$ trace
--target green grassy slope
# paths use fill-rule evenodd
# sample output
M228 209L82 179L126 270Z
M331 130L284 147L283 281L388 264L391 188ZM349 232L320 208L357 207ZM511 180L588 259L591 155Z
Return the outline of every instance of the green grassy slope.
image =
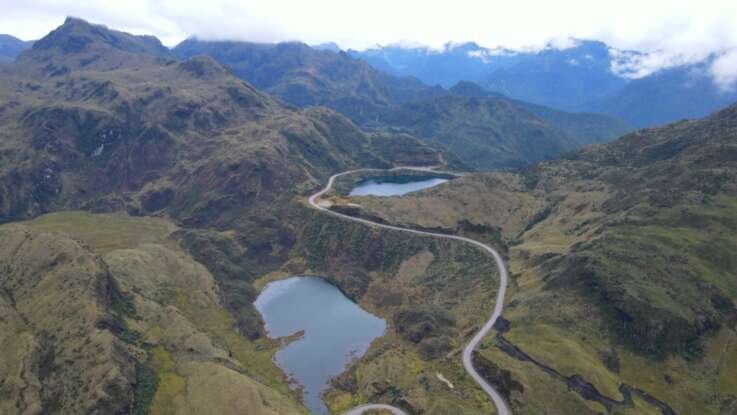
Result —
M406 135L364 133L343 116L325 108L295 109L259 92L207 57L178 61L160 50L158 41L117 32L70 18L65 24L24 53L16 64L3 67L0 80L0 222L34 219L21 227L3 227L3 240L2 308L14 316L6 333L29 333L24 337L2 335L2 342L12 350L0 362L12 374L2 378L1 408L25 407L63 413L95 412L154 413L249 412L259 414L305 413L271 359L277 345L265 338L262 324L252 304L256 294L253 280L288 260L303 222L295 213L300 195L310 192L335 171L362 166L388 167L396 163L437 165L441 153ZM38 323L27 312L10 312L16 304L30 307L46 300L48 292L30 293L22 298L15 295L25 268L35 264L56 279L54 259L71 268L48 285L59 292L47 297L59 303L58 313L40 317L60 320L54 330ZM28 253L29 259L19 256L10 242L27 234L48 244ZM115 295L96 291L96 280L117 282ZM103 364L94 360L92 348L101 336L100 350L111 355ZM34 365L46 355L50 360L38 374ZM54 353L79 363L63 366ZM84 269L74 269L76 256L84 259ZM94 216L70 209L117 214Z
M364 197L345 200L359 205L361 214L410 225L464 232L463 219L484 230L490 239L499 237L508 250L512 281L504 315L510 324L495 338L489 339L479 355L488 360L490 376L498 385L519 383L523 388L512 388L510 400L517 413L559 412L670 413L728 413L734 409L737 393L725 377L735 373L737 275L735 227L737 218L737 107L731 107L703 120L682 123L633 133L611 144L594 146L518 173L471 175L413 195L392 199Z
M361 60L355 59L344 53L313 49L302 43L261 44L246 42L211 42L187 39L173 50L180 57L187 58L199 55L209 56L232 69L235 74L263 90L299 107L319 105L329 107L343 114L359 125L379 131L396 131L408 133L452 151L467 165L482 169L497 169L523 166L558 155L583 145L615 138L628 130L623 123L605 116L590 114L572 114L509 99L498 94L490 93L471 83L457 86L449 90L425 85L413 78L401 78L380 72Z
M3 307L10 307L12 328L4 331L1 341L5 351L0 363L8 368L0 377L4 393L0 403L9 412L36 408L55 413L134 413L139 414L198 413L215 410L220 413L248 413L268 415L306 413L288 387L284 376L271 360L279 344L263 339L252 341L242 335L235 320L221 304L216 280L204 266L194 261L171 237L178 227L164 219L138 218L117 214L91 214L83 212L60 212L42 216L21 224L10 224L0 227L5 267L0 282L10 301L3 297ZM38 275L41 283L27 276ZM42 362L37 365L23 365L33 361Z

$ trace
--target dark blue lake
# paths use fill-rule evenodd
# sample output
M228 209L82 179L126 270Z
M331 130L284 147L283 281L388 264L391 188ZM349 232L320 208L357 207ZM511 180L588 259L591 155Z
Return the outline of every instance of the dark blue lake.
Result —
M421 178L418 180L409 181L405 180L398 181L389 179L370 179L360 182L350 191L349 195L354 196L400 196L408 193L433 187L448 181L448 179L440 178Z
M255 306L264 318L268 335L272 338L284 337L304 329L304 336L279 350L275 356L276 363L303 388L305 405L314 414L329 414L319 395L328 387L328 379L343 372L350 361L363 355L373 340L383 334L386 328L386 322L362 309L334 286L317 277L294 277L269 283L255 301Z

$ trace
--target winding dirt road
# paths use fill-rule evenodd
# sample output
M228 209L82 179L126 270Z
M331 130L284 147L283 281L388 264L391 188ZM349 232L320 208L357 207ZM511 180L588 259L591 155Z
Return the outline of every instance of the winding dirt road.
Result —
M382 404L367 404L356 407L345 413L345 415L360 415L370 410L386 410L390 412L394 415L405 415L407 414L400 409L390 405Z
M318 200L331 189L337 177L360 172L382 172L402 170L410 170L458 175L454 173L437 171L432 168L405 166L385 170L379 169L357 169L336 174L330 177L326 187L309 197L309 204L314 208L340 218L376 227L438 238L450 239L469 243L483 250L492 256L497 264L500 280L496 302L491 316L463 350L463 366L468 373L491 398L499 415L509 415L510 412L504 400L499 394L476 370L472 364L472 354L482 340L491 329L502 312L504 299L508 281L508 274L503 260L497 251L490 246L475 240L461 236L442 234L405 228L373 222L366 219L358 218L330 210L328 206L320 204ZM395 415L407 415L400 409L389 405L379 404L369 404L354 408L345 415L359 415L371 409L387 409Z

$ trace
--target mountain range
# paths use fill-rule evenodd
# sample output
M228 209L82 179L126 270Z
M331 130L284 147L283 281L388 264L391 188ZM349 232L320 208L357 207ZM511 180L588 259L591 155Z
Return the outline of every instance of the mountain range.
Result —
M479 169L519 167L557 155L580 146L613 138L627 131L629 126L614 118L593 114L571 114L510 99L502 95L482 92L470 84L449 90L439 87L430 87L411 77L398 77L384 73L345 53L315 49L300 43L260 44L245 42L208 42L188 39L172 50L181 58L206 55L229 67L241 78L289 103L299 106L322 105L338 111L365 128L407 133L455 152L466 164ZM432 120L432 127L426 120Z
M300 109L285 105L249 85L207 56L180 61L154 37L133 36L70 17L63 25L35 43L0 73L0 222L15 222L56 211L122 212L130 217L65 214L45 220L47 231L35 229L33 223L1 228L0 306L4 311L1 360L2 411L80 413L130 413L156 390L155 379L162 390L184 382L209 382L216 377L244 388L211 390L224 395L221 404L243 408L237 397L248 390L260 399L248 404L260 413L302 413L267 352L260 361L255 347L272 348L268 341L257 347L247 341L263 337L260 320L252 304L255 294L251 281L264 270L286 260L300 232L298 195L321 184L335 170L361 166L388 167L397 164L438 165L440 153L408 135L363 133L346 118L326 108ZM195 400L209 389L203 386L182 395ZM135 218L145 215L169 218L157 224ZM158 404L165 408L174 405L164 395ZM187 403L179 410L195 410L197 403ZM49 233L48 229L64 229L65 236Z
M320 275L365 309L390 322L384 335L334 379L322 398L333 414L368 402L389 403L413 414L489 414L495 407L464 370L460 354L487 317L498 291L497 263L466 243L370 227L312 209L307 199L337 173L358 168L384 169L402 165L433 166L465 173L431 189L398 197L353 197L342 191L363 180L387 178L373 173L343 176L328 197L333 209L388 224L470 237L494 245L508 264L509 284L502 317L474 354L474 364L516 413L635 414L732 414L737 406L737 134L737 104L706 117L621 134L629 127L611 116L563 111L489 90L481 82L459 81L445 88L425 85L421 80L384 73L328 44L316 49L298 43L268 44L186 41L172 51L152 36L136 36L72 17L0 68L0 413L131 414L209 413L269 415L306 414L300 393L274 362L274 353L298 335L271 340L252 302L268 282L294 275Z
M572 46L563 48L549 46L538 51L518 51L502 48L489 49L472 42L455 44L449 43L439 50L421 46L389 45L359 51L350 49L344 52L334 42L309 46L296 42L282 44L272 52L264 43L248 57L236 50L253 44L246 42L222 42L204 47L202 43L190 38L174 49L181 56L191 56L197 53L209 54L232 67L238 75L264 87L274 87L280 71L270 75L263 75L270 68L257 66L254 61L276 53L302 56L303 60L280 61L278 66L301 64L314 67L316 59L324 59L322 66L346 66L358 71L366 70L331 56L345 53L369 64L380 72L379 79L363 79L361 95L372 97L368 102L357 102L354 95L332 94L316 97L320 88L310 82L310 72L295 74L300 80L282 88L278 95L290 102L306 105L332 100L334 105L352 113L352 119L360 123L375 115L375 110L390 101L399 102L417 99L418 84L408 80L413 77L427 85L449 88L462 81L469 81L513 99L574 113L599 113L621 120L634 127L648 127L688 118L702 117L737 100L737 92L719 86L713 80L708 68L719 55L710 55L701 61L671 65L644 75L638 75L633 62L647 58L647 53L615 49L602 42L571 39ZM7 35L0 36L0 62L13 60L21 51L33 44ZM397 83L388 75L405 79ZM376 84L390 83L389 90ZM309 49L327 54L313 53Z
M644 54L636 51L620 51L601 42L573 40L574 46L565 48L547 47L535 52L515 51L501 48L489 49L473 43L449 44L440 51L422 47L385 46L361 51L347 50L350 55L364 60L380 70L400 76L413 76L431 85L451 86L461 81L472 81L489 90L499 92L513 98L568 111L601 113L621 119L635 127L653 126L686 118L702 117L737 100L737 92L720 88L711 78L708 69L715 56L710 56L700 62L676 65L633 79L633 70L626 70L627 63L636 59L643 59Z

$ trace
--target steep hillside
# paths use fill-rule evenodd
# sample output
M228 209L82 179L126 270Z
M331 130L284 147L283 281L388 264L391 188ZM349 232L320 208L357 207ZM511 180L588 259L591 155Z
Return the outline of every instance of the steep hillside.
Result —
M240 77L288 102L299 106L324 105L344 114L358 124L380 131L402 131L442 146L458 154L463 162L479 169L502 168L522 166L557 155L583 144L602 141L618 136L628 128L622 123L608 117L586 114L570 114L521 102L514 102L500 95L485 93L491 101L483 105L477 105L480 101L453 96L469 94L468 88L457 87L449 91L424 85L412 78L401 78L379 72L360 60L354 59L344 53L313 49L300 43L258 44L243 42L206 42L187 40L176 47L174 52L183 57L205 54L228 66Z
M531 113L553 127L573 138L581 145L607 142L619 137L630 131L631 127L619 119L604 115L592 113L567 112L527 102L510 99L514 105ZM493 99L509 99L501 94L488 91L473 83L462 81L452 87L450 91L455 94L470 97Z
M178 44L174 51L179 57L186 58L198 55L206 55L231 68L235 74L251 83L258 88L277 96L287 102L301 107L319 105L330 107L347 116L359 124L373 119L376 115L392 105L435 93L436 91L411 78L396 78L377 71L362 61L353 59L344 53L325 50L316 50L302 43L261 44L245 42L206 42L190 39Z
M165 209L189 224L221 223L235 219L234 211L248 207L269 206L276 200L289 200L297 189L309 187L334 169L358 164L386 166L393 161L374 154L374 138L359 131L348 120L326 109L295 110L281 105L230 74L228 70L208 58L201 57L182 62L160 59L158 48L138 50L139 43L159 45L152 41L110 31L72 18L21 56L10 74L0 79L0 90L5 98L0 114L3 123L1 217L7 221L62 207L94 207L98 209L127 209L133 212L155 212ZM412 162L432 165L437 159L434 152L409 137L393 137L398 141L396 157L415 158ZM93 64L78 66L90 55L101 56ZM37 70L49 76L28 77ZM67 48L83 38L80 48ZM48 72L50 67L67 69ZM111 64L125 59L123 66ZM203 186L210 190L200 195ZM375 139L386 142L386 136Z
M3 392L0 404L3 413L122 413L131 411L133 391L131 380L135 377L135 360L133 351L127 348L120 331L120 317L114 311L120 300L116 287L104 263L84 246L68 237L35 232L23 226L2 226L0 230L0 261L2 268L0 275L0 308L2 312L0 339L2 354L0 361L0 384Z
M406 104L393 109L379 118L378 124L390 125L392 129L407 132L447 148L472 167L479 169L522 167L543 160L548 159L577 147L578 143L571 137L552 127L536 116L517 107L505 99L468 98L449 94L442 97Z
M33 44L32 48L28 49L17 58L17 65L27 71L34 71L35 76L61 76L75 69L98 70L108 70L137 67L144 64L141 60L145 62L158 62L173 61L174 55L154 36L136 36L108 29L104 26L91 24L81 19L69 17L64 24Z
M0 406L4 413L108 414L113 413L153 414L218 412L266 415L306 413L289 390L285 380L270 359L278 344L261 339L257 344L240 336L235 322L221 303L217 281L206 269L181 250L171 237L177 228L166 220L128 217L123 215L95 215L79 212L66 212L42 216L29 222L0 226L0 258L5 268L0 277L4 294L0 301L5 317L0 342L3 346L0 377L3 390Z
M537 105L510 99L500 94L489 92L470 82L461 82L444 94L395 107L365 126L407 132L448 149L457 155L467 164L478 169L491 169L524 167L539 161L546 160L579 147L593 143L609 141L630 130L623 122L603 115L580 113L568 113Z
M402 225L469 233L507 246L513 282L499 335L479 355L493 381L502 388L519 383L508 396L518 413L546 411L573 413L730 413L737 401L733 379L737 373L737 264L734 253L737 248L737 105L702 120L677 123L661 128L638 131L610 144L592 146L517 173L470 175L421 193L393 199L364 197L346 199L362 214Z
M0 306L11 316L0 340L8 354L0 360L0 408L26 408L29 413L201 413L207 411L262 414L305 413L271 358L278 345L264 338L262 323L252 303L256 295L253 279L287 261L305 222L299 199L336 171L361 166L389 167L395 164L433 165L452 159L406 135L362 132L346 118L326 108L297 109L283 105L234 76L230 71L206 56L177 62L155 39L136 37L72 19L40 41L0 73L0 223L37 218L22 225L8 224L0 229L4 259L0 259ZM164 224L150 224L147 219L63 213L37 217L45 213L72 209L169 218Z

